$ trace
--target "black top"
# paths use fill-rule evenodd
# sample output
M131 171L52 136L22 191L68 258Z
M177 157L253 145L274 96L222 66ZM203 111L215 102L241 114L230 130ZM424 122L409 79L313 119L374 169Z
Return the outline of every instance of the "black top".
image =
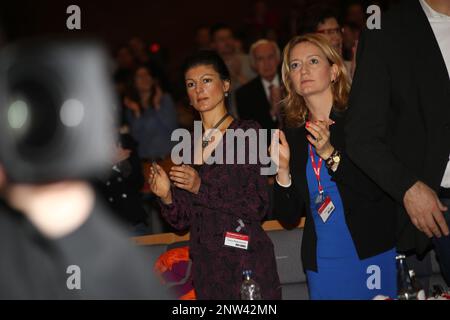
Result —
M147 218L147 214L144 207L141 190L144 184L144 178L140 159L137 152L136 143L130 135L123 133L120 137L120 141L124 149L130 149L131 151L129 158L115 165L111 170L107 179L98 179L92 182L98 194L109 207L109 212L113 214L120 221L130 226L140 223L146 223Z
M67 236L57 239L51 240L45 237L20 213L12 210L0 202L0 299L160 299L167 298L153 272L152 262L156 257L146 260L137 250L121 230L107 215L101 205L96 204L91 215L82 226ZM67 280L74 272L67 273L67 268L72 265L77 265L80 269L81 290L68 290L67 285Z
M393 248L395 244L395 204L393 200L385 196L383 191L369 178L361 171L353 163L347 156L344 137L344 127L345 113L337 113L333 111L329 117L336 122L330 128L332 145L341 152L341 161L336 172L328 170L332 180L336 183L343 203L345 219L360 259L371 257ZM285 134L291 151L290 164L290 170L292 178L292 185L288 188L282 187L275 183L274 193L275 213L281 223L289 225L296 225L302 216L306 216L302 246L302 258L305 269L317 271L316 251L317 241L313 217L310 208L310 198L307 184L306 169L308 158L308 142L306 138L307 132L303 126L298 128L285 129Z
M357 54L357 66L349 102L348 122L346 128L346 135L349 157L361 168L397 202L398 236L398 248L403 251L414 249L419 253L426 251L430 240L412 224L409 217L403 207L403 198L405 193L418 179L438 192L447 163L450 152L450 87L449 75L439 47L427 18L418 0L401 2L398 6L381 16L381 30L365 30L360 39Z
M268 100L263 86L261 77L257 77L241 87L236 92L236 102L238 113L240 118L246 120L254 120L258 122L263 129L273 129L278 128L278 122L273 120L270 113L271 107L270 103Z

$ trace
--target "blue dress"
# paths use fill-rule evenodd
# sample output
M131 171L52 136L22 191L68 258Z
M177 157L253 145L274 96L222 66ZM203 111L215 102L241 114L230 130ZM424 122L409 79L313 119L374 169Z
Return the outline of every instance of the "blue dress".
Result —
M317 237L317 262L318 272L306 270L311 299L371 299L377 295L396 296L396 263L395 259L396 253L395 248L364 260L359 259L352 239L345 220L343 205L337 186L332 180L323 161L320 172L321 184L324 189L324 194L330 196L335 207L325 224L317 212L315 202L318 195L318 182L313 170L310 156L308 156L307 169L307 180L310 197L311 209ZM319 159L313 147L316 166L318 165Z

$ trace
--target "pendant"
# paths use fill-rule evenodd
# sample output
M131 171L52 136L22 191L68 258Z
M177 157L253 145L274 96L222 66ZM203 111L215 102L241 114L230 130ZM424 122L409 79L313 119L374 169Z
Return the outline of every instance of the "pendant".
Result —
M203 139L202 142L202 147L203 149L207 147L208 146L210 142L214 142L214 138L216 137L213 136L209 138L208 137Z

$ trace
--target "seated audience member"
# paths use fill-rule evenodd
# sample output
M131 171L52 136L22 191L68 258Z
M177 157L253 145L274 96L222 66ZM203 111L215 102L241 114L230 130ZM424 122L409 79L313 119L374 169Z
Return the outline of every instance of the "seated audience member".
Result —
M236 90L240 87L248 82L256 76L255 72L251 69L250 61L248 55L239 52L236 44L236 40L232 30L230 27L224 24L217 24L211 28L211 36L212 44L211 42L212 49L216 50L216 51L225 62L230 72L232 86L230 92L232 99L229 108L230 113L234 116L238 116L234 99L233 97Z
M135 67L135 61L133 56L130 50L127 46L120 46L117 50L115 54L115 58L116 68L113 75L114 82L116 86L117 93L121 96L125 94L127 86L132 76L133 71Z
M138 154L141 159L154 160L161 159L169 155L172 147L171 137L172 131L177 128L175 107L171 96L167 93L163 92L158 82L153 73L148 66L142 65L135 69L132 82L128 94L124 99L124 103L127 110L126 114L130 129L131 134L138 144Z
M308 10L300 30L300 34L311 33L320 33L327 39L339 55L343 58L343 42L342 29L339 22L338 15L332 8L319 4L319 5L316 4L311 6ZM352 64L350 60L343 60L349 74L353 74L352 69Z
M206 25L200 25L202 26L198 26L195 32L195 36L194 41L196 50L204 50L211 49L211 40L210 27Z
M345 22L353 24L361 31L365 28L366 20L366 16L364 7L361 0L353 0L349 1L345 9ZM378 1L374 1L372 2L376 2Z
M268 40L263 39L256 42L250 47L250 58L253 67L258 75L257 77L237 90L236 95L236 99L237 109L241 119L255 120L265 129L277 128L281 125L280 110L280 104L282 97L282 86L278 68L280 63L280 51L276 43Z

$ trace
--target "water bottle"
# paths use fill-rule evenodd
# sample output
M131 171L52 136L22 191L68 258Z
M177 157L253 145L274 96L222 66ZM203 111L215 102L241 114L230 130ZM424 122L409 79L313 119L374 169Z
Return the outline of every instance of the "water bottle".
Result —
M399 300L417 300L417 294L416 290L413 286L412 280L410 276L409 269L406 263L406 259L405 255L399 255L396 257L397 265L397 294Z
M409 275L411 280L412 288L413 286L415 293L416 291L416 300L426 300L426 296L425 291L416 277L415 274L414 270L409 270Z
M244 270L243 273L244 280L241 286L241 300L262 300L261 295L260 286L251 278L252 274L252 270Z

